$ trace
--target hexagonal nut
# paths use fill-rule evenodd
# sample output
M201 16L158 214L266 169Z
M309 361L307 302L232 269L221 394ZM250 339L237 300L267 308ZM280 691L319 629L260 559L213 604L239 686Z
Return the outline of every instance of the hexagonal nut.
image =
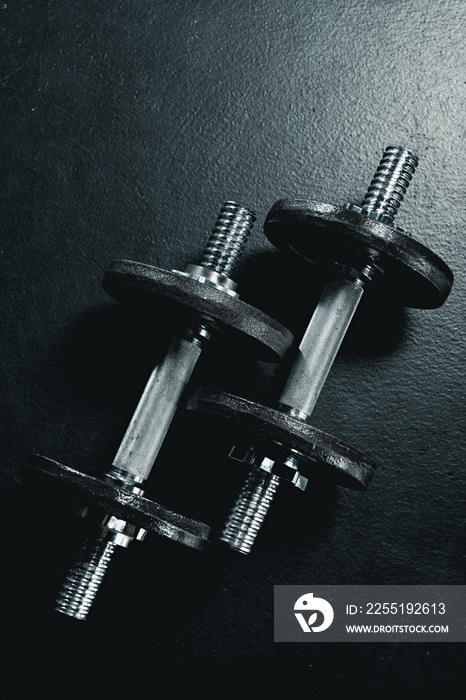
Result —
M259 466L259 468L278 477L282 480L296 487L302 491L306 489L309 480L301 474L296 466L294 458L292 456L289 460L281 461L274 461L267 458L264 458Z
M239 446L234 446L231 450L229 454L231 458L261 469L280 478L284 482L296 487L302 491L306 489L309 480L301 474L299 470L299 458L289 453L282 458L274 459L264 456L253 447L246 448Z
M108 512L104 512L100 509L92 508L92 506L81 504L75 504L75 510L79 516L88 518L98 526L102 533L102 537L111 541L120 546L127 547L132 540L136 539L141 542L148 531Z

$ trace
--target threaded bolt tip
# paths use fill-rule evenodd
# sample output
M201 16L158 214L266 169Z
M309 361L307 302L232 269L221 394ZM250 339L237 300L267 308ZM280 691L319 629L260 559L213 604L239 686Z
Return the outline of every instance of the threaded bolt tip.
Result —
M259 469L253 468L241 491L239 496L231 511L223 531L220 536L220 540L224 542L237 551L244 554L249 554L264 521L280 483L279 477L271 475Z
M211 234L206 245L200 265L222 275L229 276L239 261L256 217L255 213L250 209L231 201L227 201L222 206Z
M361 208L367 213L384 219L387 223L391 223L401 203L418 164L418 158L416 154L409 150L400 146L388 146L385 150L376 172L363 201Z
M384 151L384 156L390 154L396 154L400 157L411 158L414 162L416 167L419 161L419 158L415 152L402 146L398 145L388 145Z
M101 539L89 538L84 544L78 559L68 574L57 598L55 609L61 613L80 620L85 620L96 596L116 547L115 543Z

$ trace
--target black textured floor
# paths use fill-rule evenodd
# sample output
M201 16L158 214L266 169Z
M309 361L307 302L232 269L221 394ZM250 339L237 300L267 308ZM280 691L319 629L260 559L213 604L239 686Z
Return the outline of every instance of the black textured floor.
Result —
M48 697L190 697L201 692L221 697L233 690L248 698L272 688L300 697L331 698L354 691L362 697L461 698L464 685L464 644L273 644L273 584L463 584L465 571L465 332L464 316L466 247L464 231L466 76L464 34L466 7L462 0L377 2L346 0L340 2L176 0L0 2L2 115L0 145L2 242L0 246L1 376L0 423L4 585L2 698L23 698L40 692ZM325 487L318 493L288 494L272 513L250 558L212 548L202 555L157 537L120 554L86 623L76 622L53 612L53 598L81 536L60 494L28 488L19 468L30 448L95 475L107 468L154 359L160 357L170 333L160 319L123 309L100 289L101 278L112 259L127 258L178 269L198 259L222 201L232 198L256 210L257 222L239 271L243 297L300 331L315 305L322 279L312 269L279 255L263 235L262 224L271 205L280 197L300 195L332 203L360 202L386 145L403 144L419 155L419 166L397 220L450 264L456 279L445 306L431 311L400 309L389 300L363 302L316 406L314 423L371 456L380 466L366 494ZM216 526L222 522L244 474L224 457L222 437L184 413L175 419L150 486L162 503ZM256 398L266 398L278 370L223 348L222 363L213 352L200 366L195 380Z

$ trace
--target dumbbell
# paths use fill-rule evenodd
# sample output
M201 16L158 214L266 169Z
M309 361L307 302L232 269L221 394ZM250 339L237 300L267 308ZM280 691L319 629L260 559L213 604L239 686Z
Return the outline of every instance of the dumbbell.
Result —
M239 299L236 283L229 277L239 260L256 216L250 209L229 201L221 209L199 265L188 265L184 271L168 271L146 264L125 260L114 261L103 277L103 288L116 299L146 306L152 311L163 306L179 320L179 331L172 340L165 358L155 368L150 376L109 471L100 479L86 474L43 456L32 453L25 461L26 467L61 484L85 505L79 506L79 513L90 518L93 528L77 560L66 578L57 600L56 609L63 614L82 620L86 618L116 547L128 547L133 540L142 540L148 530L196 549L203 549L209 540L209 529L207 525L169 510L144 496L143 486L150 474L178 406L185 393L190 378L205 345L214 336L222 332L229 333L233 341L244 343L246 349L265 360L278 360L288 351L293 339L291 333L274 319Z
M190 399L187 408L207 416L227 419L243 437L232 449L230 456L250 466L249 474L219 539L241 553L249 554L277 491L284 483L305 490L309 477L321 472L342 486L363 490L369 486L376 464L367 457L310 424L310 416L356 309L364 293L374 287L389 293L391 299L406 306L420 308L437 308L444 302L450 291L453 280L452 271L438 256L393 223L393 218L402 200L418 162L417 155L400 147L391 146L386 149L361 207L350 204L339 206L303 199L286 199L276 202L267 215L264 227L265 235L280 250L294 253L303 259L326 270L330 277L293 358L290 372L274 406L268 406L216 390L200 387ZM249 435L249 443L244 444L244 434Z

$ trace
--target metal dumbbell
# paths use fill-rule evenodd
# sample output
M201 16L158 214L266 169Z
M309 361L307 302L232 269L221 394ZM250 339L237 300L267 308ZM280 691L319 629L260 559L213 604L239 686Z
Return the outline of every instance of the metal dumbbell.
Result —
M372 460L310 425L309 420L323 385L356 309L365 291L376 285L389 291L391 298L407 306L422 308L436 308L444 302L450 291L453 279L452 271L437 255L412 238L408 232L393 224L393 218L402 200L418 162L414 153L399 147L387 147L361 207L353 205L337 206L304 199L287 199L276 202L267 216L264 228L267 237L278 249L290 251L310 262L327 267L330 277L298 348L288 378L273 408L221 392L201 388L190 398L188 408L209 416L225 418L252 437L246 448L235 447L229 455L251 466L249 475L219 538L239 552L249 553L277 490L284 483L305 490L309 476L321 468L338 483L351 488L366 489L376 468Z
M212 336L221 331L229 332L238 340L247 341L258 355L268 360L281 358L291 346L292 338L290 332L272 318L239 299L236 284L230 276L239 259L255 219L252 211L233 202L226 202L221 210L199 265L189 265L184 272L163 270L152 266L125 260L114 262L104 276L103 288L116 298L141 303L166 304L185 326L172 340L165 358L152 372L111 466L101 480L39 455L31 455L26 461L26 467L63 483L83 505L79 512L91 518L94 528L85 543L78 559L66 579L57 600L56 610L81 620L86 618L114 552L118 546L127 548L134 539L142 540L148 530L201 550L208 542L209 528L204 524L171 511L143 496L143 486L150 474L169 427L203 348Z

